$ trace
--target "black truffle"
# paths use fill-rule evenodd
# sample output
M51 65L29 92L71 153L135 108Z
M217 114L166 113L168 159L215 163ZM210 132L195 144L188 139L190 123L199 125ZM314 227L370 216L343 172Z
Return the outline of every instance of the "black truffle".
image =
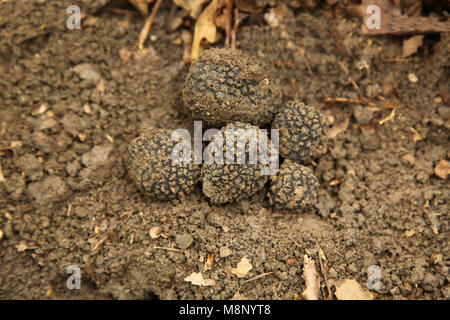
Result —
M251 196L261 190L268 180L269 175L263 174L263 170L270 168L269 160L263 164L259 142L263 137L268 140L262 140L268 147L267 153L263 152L273 161L279 161L275 150L270 150L270 141L265 134L256 126L239 122L227 125L220 130L220 137L219 139L217 133L206 148L204 154L208 154L213 157L218 155L217 150L223 150L221 156L223 159L223 163L210 162L204 161L201 172L201 178L203 185L202 189L204 194L211 199L212 203L220 204L243 199ZM253 129L256 133L253 137L240 135L241 138L235 140L231 143L227 140L227 136L232 136L226 131L240 132L236 129ZM227 150L234 149L234 156L231 163L227 160ZM253 159L249 154L254 153ZM253 148L256 147L256 154ZM245 159L244 163L241 159Z
M190 111L194 119L205 121L208 126L218 127L233 122L244 122L259 125L270 123L274 113L280 108L282 95L278 85L278 80L273 79L269 67L256 59L249 57L240 51L223 48L214 48L206 51L191 64L189 72L186 78L182 94L185 107Z
M289 103L279 111L276 115L272 125L272 129L278 129L280 136L280 155L290 160L305 164L309 163L315 158L325 153L327 149L327 131L328 127L326 121L325 116L313 107L304 105L303 103L293 101Z
M279 209L289 211L302 209L310 205L314 204L317 198L318 181L311 169L300 164L286 160L280 167L277 175L271 176L271 186L269 196L269 203Z
M198 180L200 172L200 166L192 164L178 164L172 161L172 151L174 147L178 142L171 139L171 130L151 128L131 142L128 148L128 171L131 178L142 191L151 197L162 200L166 200L189 194L193 189Z

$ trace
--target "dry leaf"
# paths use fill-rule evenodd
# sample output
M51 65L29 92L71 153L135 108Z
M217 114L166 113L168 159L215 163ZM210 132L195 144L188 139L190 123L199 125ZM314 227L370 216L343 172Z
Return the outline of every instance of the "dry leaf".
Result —
M252 268L252 266L249 260L245 257L243 257L239 263L238 263L236 268L232 268L231 273L232 273L236 275L240 278L245 277Z
M205 39L210 43L214 43L216 40L216 31L215 19L218 0L213 0L203 11L198 18L195 25L194 31L194 35L191 54L191 61L195 60L199 56L200 52L200 45L202 40Z
M335 296L340 300L374 300L375 295L367 290L363 289L363 288L356 280L352 279L345 279L343 280L333 281L333 284L336 288Z
M160 237L161 233L161 227L152 227L149 232L150 236L152 239L156 239Z
M319 293L320 283L317 277L317 273L314 259L309 258L305 253L304 257L303 276L304 281L305 279L306 289L302 292L302 296L307 300L319 300Z
M222 258L230 256L232 254L232 250L226 247L221 247L219 250L219 256Z
M213 286L215 285L215 281L211 279L204 279L202 273L198 272L193 272L192 274L185 278L184 279L185 281L190 282L194 285L201 286Z
M209 254L207 259L204 265L203 272L208 271L212 269L214 255L213 254Z
M403 40L402 57L405 58L417 52L418 49L421 45L422 47L424 35L415 35L408 39Z
M263 0L235 0L236 5L239 10L242 11L249 13L257 13L261 11L262 11L269 1Z
M418 141L423 140L423 138L417 130L416 130L412 127L410 127L410 130L413 134L413 142L416 143Z
M36 249L38 247L36 246L29 246L24 242L20 242L19 244L15 245L16 248L18 252L22 252L26 250L32 249Z
M348 127L349 123L349 121L348 119L334 126L328 130L328 134L327 135L329 139L333 139L337 137L337 135L346 131Z
M441 159L439 163L435 166L434 171L435 173L439 178L446 179L448 175L450 172L450 166L449 162L443 159Z
M135 6L141 14L144 17L148 15L148 4L154 1L155 0L129 0L129 2Z
M207 0L174 0L174 3L178 6L183 8L188 11L193 19L196 19L199 15L202 9L203 4L209 1Z

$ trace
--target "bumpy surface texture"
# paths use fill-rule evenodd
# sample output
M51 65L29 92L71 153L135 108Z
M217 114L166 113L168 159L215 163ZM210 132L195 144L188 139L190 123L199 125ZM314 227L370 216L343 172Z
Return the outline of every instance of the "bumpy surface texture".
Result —
M280 155L290 160L306 164L311 162L315 158L325 153L327 148L327 125L325 116L313 107L307 106L299 102L290 102L279 111L275 117L272 128L280 130Z
M172 162L172 151L177 142L171 140L171 130L152 128L131 142L128 148L128 170L129 174L132 179L142 191L154 198L162 200L172 199L190 193L198 180L200 170L199 166L192 164L176 164Z
M304 208L312 204L316 201L317 197L318 181L311 169L302 165L286 160L281 166L277 175L271 177L271 186L269 196L269 202L278 209L291 211Z
M204 162L202 166L201 175L203 186L203 193L210 198L212 203L225 203L246 198L260 191L264 186L268 179L268 175L262 175L260 170L268 165L261 164L258 152L257 162L252 164L249 155L250 151L249 144L243 145L243 141L251 141L251 139L236 139L234 143L228 143L226 137L226 130L234 129L252 129L256 130L256 139L261 139L263 133L259 131L259 127L239 122L230 124L224 127L220 131L223 137L223 140L216 138L212 140L205 150L212 158L216 154L214 150L219 150L223 145L223 164L215 163L210 163ZM235 155L233 163L227 162L227 150L232 147L234 148ZM237 162L241 156L245 156L245 163ZM267 138L267 142L271 141Z
M208 125L217 127L232 122L245 122L257 125L268 124L272 119L274 114L280 107L282 95L278 85L278 81L272 78L270 69L254 58L249 57L240 51L220 48L207 50L197 59L192 63L184 85L183 94L183 101L185 106L191 113L194 118L205 121Z

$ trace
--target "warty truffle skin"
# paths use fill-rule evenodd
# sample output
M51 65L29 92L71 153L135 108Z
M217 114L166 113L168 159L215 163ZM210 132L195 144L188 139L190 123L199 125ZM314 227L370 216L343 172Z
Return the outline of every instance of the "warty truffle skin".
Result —
M280 167L277 175L271 176L271 185L269 195L269 200L270 204L283 211L301 210L315 203L317 198L318 181L311 169L300 164L286 160Z
M271 122L274 114L280 107L282 100L282 94L278 85L279 81L271 77L272 74L269 67L256 59L248 56L241 51L224 48L215 48L206 51L191 64L182 92L184 106L189 110L195 120L204 120L208 126L218 128L232 122L244 122L260 126Z
M328 128L325 116L314 107L308 106L301 102L291 101L276 114L272 125L272 129L278 129L280 136L280 155L283 157L299 163L308 164L314 159L325 153L327 149L327 132Z
M258 160L256 164L250 164L248 156L249 149L247 144L245 148L246 158L245 163L241 164L236 162L238 155L238 148L234 145L236 154L234 163L226 164L226 153L227 147L225 129L247 129L252 128L257 130L258 140L261 134L257 126L238 122L229 124L221 129L223 136L223 164L213 163L203 163L201 172L202 188L203 193L209 198L212 203L219 204L236 201L249 197L261 190L268 180L269 175L262 175L261 170L265 165L261 164L258 152ZM217 140L214 140L209 143L212 144L217 143ZM268 143L271 140L267 139Z
M130 143L128 149L128 171L129 175L142 192L153 198L160 200L167 200L186 195L192 192L199 178L200 166L192 164L177 164L172 162L172 151L177 142L171 140L171 136L172 130L151 128Z

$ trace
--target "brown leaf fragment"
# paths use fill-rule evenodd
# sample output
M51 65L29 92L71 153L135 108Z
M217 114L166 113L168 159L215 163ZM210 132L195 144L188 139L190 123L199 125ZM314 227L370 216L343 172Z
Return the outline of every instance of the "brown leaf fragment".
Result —
M236 268L232 268L231 273L232 273L236 275L240 278L241 278L245 277L252 268L252 266L249 260L245 257L243 257L237 265L237 267Z
M410 130L413 134L413 142L416 143L418 141L423 140L423 138L417 130L412 127L410 127Z
M213 262L214 260L214 256L213 254L209 254L207 259L204 265L203 272L208 271L212 269Z
M185 281L190 282L194 285L201 286L213 286L215 285L215 281L211 279L204 279L202 273L198 272L193 272L192 274L184 278Z
M200 45L202 40L205 39L210 43L214 43L216 40L216 31L215 19L218 1L219 0L213 0L203 11L199 16L196 22L194 29L194 34L191 53L191 61L195 60L200 54L201 49Z
M376 295L365 289L354 279L345 279L343 280L333 281L333 285L337 288L335 294L338 300L373 300Z
M441 159L439 163L435 166L434 171L435 175L442 179L446 179L448 175L450 172L450 163L447 161L443 159Z
M402 55L403 59L417 52L418 48L422 46L423 42L424 35L417 35L413 36L408 39L403 40Z
M328 130L328 134L327 134L329 139L333 139L335 138L341 133L345 132L347 129L349 124L349 120L347 118L346 120L338 124L337 124Z
M201 12L203 4L209 1L207 0L173 0L176 5L183 8L184 9L189 12L190 16L194 19L198 19L197 18Z
M303 276L306 285L306 289L302 292L302 296L307 300L319 300L319 295L320 283L318 279L317 274L315 262L312 258L309 258L307 254L304 255Z

